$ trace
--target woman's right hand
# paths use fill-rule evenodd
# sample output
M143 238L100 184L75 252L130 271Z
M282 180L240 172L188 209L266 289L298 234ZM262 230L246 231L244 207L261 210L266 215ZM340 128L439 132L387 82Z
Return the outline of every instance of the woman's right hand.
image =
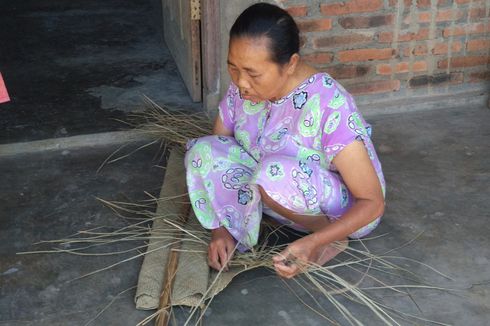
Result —
M228 271L228 262L232 259L234 252L236 244L234 238L228 231L225 227L221 226L221 227L212 230L212 236L211 241L208 248L208 262L209 266L217 270L221 270L223 268L224 271Z

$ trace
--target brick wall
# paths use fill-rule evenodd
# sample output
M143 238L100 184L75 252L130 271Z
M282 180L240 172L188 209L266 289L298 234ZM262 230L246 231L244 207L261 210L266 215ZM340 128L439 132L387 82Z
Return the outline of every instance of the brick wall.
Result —
M394 103L399 100L411 101L416 98L422 99L421 103L434 99L439 101L453 97L460 99L466 95L472 98L479 95L483 104L488 93L490 78L490 24L489 20L490 0L350 0L346 1L290 0L275 0L279 5L288 10L298 23L302 37L302 54L305 60L320 70L328 72L341 83L363 103Z

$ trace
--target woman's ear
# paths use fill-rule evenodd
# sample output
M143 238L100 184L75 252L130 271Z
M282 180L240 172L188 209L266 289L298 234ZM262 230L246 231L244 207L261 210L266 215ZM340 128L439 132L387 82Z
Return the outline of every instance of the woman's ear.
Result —
M296 53L291 56L289 61L288 64L287 72L289 75L293 75L300 60L300 57L298 53Z

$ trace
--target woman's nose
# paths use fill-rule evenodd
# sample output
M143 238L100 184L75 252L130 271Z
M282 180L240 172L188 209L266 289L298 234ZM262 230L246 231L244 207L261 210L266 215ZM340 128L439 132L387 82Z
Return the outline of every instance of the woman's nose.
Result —
M240 89L248 89L250 88L250 84L247 79L242 75L244 74L241 74L238 76L237 85Z

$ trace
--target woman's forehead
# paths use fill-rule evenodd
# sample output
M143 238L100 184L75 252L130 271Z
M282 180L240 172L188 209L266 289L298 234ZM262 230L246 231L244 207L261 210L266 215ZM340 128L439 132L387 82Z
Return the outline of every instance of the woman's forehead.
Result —
M269 40L265 37L240 37L236 38L232 38L230 41L228 56L228 63L234 65L241 65L247 63L254 63L258 64L262 62L265 63L271 63L269 49Z

